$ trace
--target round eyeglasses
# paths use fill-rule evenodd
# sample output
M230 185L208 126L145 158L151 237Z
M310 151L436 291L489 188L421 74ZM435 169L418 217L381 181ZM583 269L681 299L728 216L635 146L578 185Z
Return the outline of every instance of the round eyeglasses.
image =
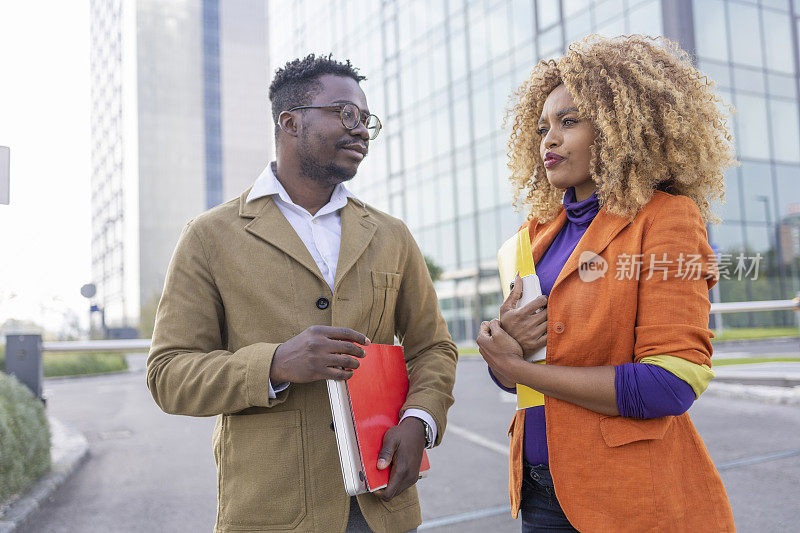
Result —
M349 131L355 129L361 122L366 127L370 140L374 140L378 135L382 128L382 124L377 116L373 114L368 114L361 111L358 106L352 103L347 103L343 104L336 104L321 106L299 106L289 109L290 112L300 109L339 109L341 123Z

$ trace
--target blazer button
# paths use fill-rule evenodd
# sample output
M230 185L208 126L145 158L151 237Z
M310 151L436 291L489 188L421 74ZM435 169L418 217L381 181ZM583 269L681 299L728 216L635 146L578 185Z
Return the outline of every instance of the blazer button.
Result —
M321 310L327 309L329 305L329 301L328 299L324 297L320 297L316 302L316 306Z
M554 331L558 334L562 334L565 330L565 325L561 322L556 322L554 325Z

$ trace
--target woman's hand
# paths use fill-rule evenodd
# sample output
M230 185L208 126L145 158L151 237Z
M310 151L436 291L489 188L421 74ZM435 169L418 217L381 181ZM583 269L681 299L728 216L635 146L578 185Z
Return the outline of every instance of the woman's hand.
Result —
M521 363L526 364L522 359L522 348L516 340L503 330L498 319L494 319L489 322L482 322L477 340L480 353L491 368L509 380L514 380L514 366Z
M527 357L546 346L547 318L547 297L542 295L520 308L515 307L522 294L522 279L517 274L511 292L500 308L500 327L517 341L522 348L524 356Z

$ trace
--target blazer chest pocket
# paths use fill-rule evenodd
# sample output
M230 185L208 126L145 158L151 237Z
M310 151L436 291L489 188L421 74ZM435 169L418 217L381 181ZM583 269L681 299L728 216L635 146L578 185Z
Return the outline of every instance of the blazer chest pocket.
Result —
M294 411L225 416L221 433L221 460L219 466L219 524L233 529L254 530L291 529L297 526L306 514L305 484L300 412Z
M385 344L392 344L394 333L394 314L401 278L400 274L385 272L371 271L373 300L369 318L369 322L367 335L372 341Z

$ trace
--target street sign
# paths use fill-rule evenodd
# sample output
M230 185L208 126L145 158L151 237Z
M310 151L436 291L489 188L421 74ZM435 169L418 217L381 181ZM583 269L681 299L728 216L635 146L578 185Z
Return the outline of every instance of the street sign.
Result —
M0 204L8 205L10 200L10 150L8 147L0 146Z
M95 284L91 283L90 284L86 284L81 287L80 291L81 295L87 298L93 298L96 294L96 288Z

